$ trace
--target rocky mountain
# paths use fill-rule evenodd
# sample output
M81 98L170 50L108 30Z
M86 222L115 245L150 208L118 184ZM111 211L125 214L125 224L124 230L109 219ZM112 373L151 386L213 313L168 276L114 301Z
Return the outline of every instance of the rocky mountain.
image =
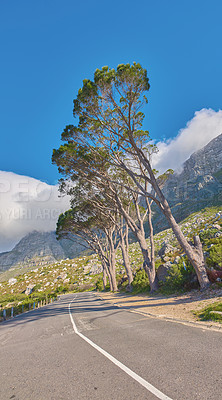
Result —
M182 172L179 174L175 173L166 180L162 188L164 194L171 207L172 211L178 222L181 221L193 212L198 211L206 207L215 206L222 204L222 134L221 134L212 140L203 148L192 154L188 160L184 163ZM158 208L154 208L153 224L156 233L168 227L167 221L162 216Z
M74 244L69 240L63 240L57 241L55 232L41 232L33 231L21 239L19 242L11 251L2 253L0 255L0 272L4 271L14 266L23 265L27 265L31 267L38 265L46 265L62 259L78 257L82 252L84 248L76 243Z
M201 201L206 201L216 196L221 196L222 186L222 133L220 135L207 144L204 148L192 154L188 160L184 163L183 170L180 174L174 174L168 179L163 188L163 191L169 201L179 202L188 200L194 202Z

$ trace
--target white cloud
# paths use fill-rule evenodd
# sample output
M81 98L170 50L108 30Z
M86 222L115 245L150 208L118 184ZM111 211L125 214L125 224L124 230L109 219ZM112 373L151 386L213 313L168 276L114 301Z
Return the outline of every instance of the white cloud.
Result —
M180 171L184 162L189 158L192 153L202 148L214 138L222 133L222 110L217 111L217 112L211 109L203 109L194 113L194 116L187 124L185 128L181 129L176 137L167 141L157 143L157 145L159 152L153 156L153 161L152 165L161 173L170 168L176 171Z
M18 175L11 172L0 171L0 252L9 250L24 236L28 233L34 230L43 231L50 231L55 230L57 221L59 214L63 212L69 208L69 201L67 197L59 197L58 186L49 185L36 179L30 177Z

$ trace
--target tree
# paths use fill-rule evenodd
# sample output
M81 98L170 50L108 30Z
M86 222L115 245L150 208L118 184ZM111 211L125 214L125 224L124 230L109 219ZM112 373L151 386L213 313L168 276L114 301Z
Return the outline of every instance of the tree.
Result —
M134 63L118 65L116 70L105 67L95 70L94 80L84 80L83 85L74 101L73 115L79 119L77 126L67 126L63 134L63 139L68 141L68 145L73 145L73 150L76 144L86 144L91 147L91 154L98 155L98 151L109 155L109 162L116 168L124 169L133 180L138 189L138 193L147 197L156 203L168 221L179 243L188 257L196 272L201 288L205 288L210 284L207 276L201 243L199 237L195 235L193 246L188 242L173 216L169 205L162 192L151 166L150 157L150 152L153 146L150 140L148 131L142 130L144 115L141 111L142 107L148 102L145 94L150 88L146 70L142 68L140 64ZM152 187L154 194L144 189L145 185L140 185L142 180ZM92 165L93 171L93 158Z
M58 239L66 237L72 240L72 234L76 241L76 237L81 238L99 257L101 261L103 272L104 289L106 285L106 276L108 276L111 291L117 291L117 286L115 272L115 257L118 246L116 246L116 241L113 237L115 226L111 222L106 220L106 227L104 224L104 215L102 221L98 215L90 215L90 211L91 205L86 203L80 207L78 206L73 208L60 215L57 224L56 234ZM87 211L83 208L86 207Z
M143 266L149 278L151 291L158 290L158 282L155 269L154 250L153 232L151 220L151 212L149 200L146 198L147 210L141 210L139 203L139 195L135 190L136 186L132 180L126 172L122 170L113 170L109 162L109 158L107 154L99 148L95 154L95 146L92 151L91 146L87 145L69 143L58 150L54 151L53 160L59 167L61 172L66 176L66 180L62 180L62 187L70 196L74 197L74 202L76 202L76 187L69 189L70 180L77 179L82 184L77 186L80 187L88 186L88 190L84 191L85 197L89 198L89 186L92 188L94 193L102 193L102 197L106 200L99 206L106 209L106 213L116 210L121 214L128 226L139 243L144 260ZM133 278L129 260L127 238L128 232L126 228L123 236L123 222L118 228L123 259L129 281L129 285L131 285ZM151 251L151 254L145 238L144 224L147 214L149 218ZM92 205L94 196L92 193L90 201ZM105 166L103 159L105 153L106 155L106 161ZM98 199L93 206L98 207ZM100 159L102 154L102 160Z

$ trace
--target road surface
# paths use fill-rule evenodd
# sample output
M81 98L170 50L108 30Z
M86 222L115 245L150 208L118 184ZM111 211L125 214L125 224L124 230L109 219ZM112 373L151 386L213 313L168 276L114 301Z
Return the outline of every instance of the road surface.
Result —
M222 399L222 368L221 333L183 325L153 318L123 310L104 301L95 293L79 293L62 296L59 301L21 315L0 325L0 400L118 400L218 400Z

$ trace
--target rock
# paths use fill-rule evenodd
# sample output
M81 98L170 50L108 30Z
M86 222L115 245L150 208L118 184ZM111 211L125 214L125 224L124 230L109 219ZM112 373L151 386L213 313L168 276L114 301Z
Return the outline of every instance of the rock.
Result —
M85 274L89 272L91 268L92 267L88 264L89 265L83 266L83 271Z
M220 231L219 231L215 233L214 236L216 238L221 236L222 234L222 232Z
M157 270L157 276L159 281L165 282L167 277L169 276L170 272L172 269L172 264L169 262L166 263L161 265L160 265Z
M17 283L17 279L15 278L10 278L8 282L9 285L15 285L13 284Z
M178 264L180 260L180 256L176 256L174 260L174 263L177 264Z
M221 227L219 224L213 224L212 227L212 229L216 229L220 231Z
M32 292L35 285L31 285L27 287L25 291L26 296L27 295L30 295Z
M158 253L158 254L162 259L167 253L171 252L174 252L175 250L175 248L168 243L166 242L164 242L163 246L161 248Z

